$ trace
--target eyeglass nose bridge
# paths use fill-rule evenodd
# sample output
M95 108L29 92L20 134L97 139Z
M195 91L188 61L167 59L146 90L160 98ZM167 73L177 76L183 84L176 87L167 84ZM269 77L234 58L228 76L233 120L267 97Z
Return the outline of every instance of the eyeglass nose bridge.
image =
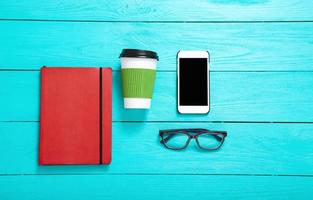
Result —
M200 135L189 135L190 140L195 139L193 140L198 140L198 136Z
M190 142L194 139L195 141L195 145L199 147L200 149L204 149L200 146L198 139L198 135L188 135L189 139L188 137L188 141L187 139L185 146L181 149L185 149L189 146Z
M192 140L193 140L197 141L195 142L198 143L198 135L188 135L189 139L188 137L187 143L187 147Z

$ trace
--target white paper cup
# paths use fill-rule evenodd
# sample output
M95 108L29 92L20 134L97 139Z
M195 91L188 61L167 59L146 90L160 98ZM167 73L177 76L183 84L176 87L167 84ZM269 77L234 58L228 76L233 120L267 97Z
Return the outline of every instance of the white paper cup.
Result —
M149 109L151 105L151 101L153 93L155 79L156 73L156 68L158 57L156 53L151 51L132 49L124 49L120 55L121 61L121 68L122 86L124 101L124 108L131 109Z

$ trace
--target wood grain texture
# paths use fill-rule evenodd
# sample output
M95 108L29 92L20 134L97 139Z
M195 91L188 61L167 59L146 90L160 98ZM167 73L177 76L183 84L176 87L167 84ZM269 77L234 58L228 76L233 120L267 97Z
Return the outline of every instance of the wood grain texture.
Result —
M121 87L120 72L113 72L113 121L199 121L203 122L210 121L245 121L274 122L313 122L313 117L312 113L313 107L313 92L312 88L313 82L313 72L211 72L211 94L210 98L211 102L211 109L209 115L182 115L177 113L176 96L176 72L158 72L151 109L147 110L128 110L123 108L123 103L121 91ZM1 97L0 102L3 105L0 110L0 121L39 121L40 72L36 71L9 71L11 72L2 71L0 74L0 93Z
M30 200L39 199L58 199L79 200L83 199L104 200L111 199L118 200L122 199L143 200L149 199L154 200L163 199L161 200L184 199L245 199L249 200L254 199L300 199L310 199L313 194L313 190L311 190L313 182L313 178L303 177L281 177L227 176L169 176L165 175L159 176L107 176L103 175L93 176L66 176L62 175L60 176L8 176L0 177L0 197L7 200L16 199Z
M165 1L167 0L151 1L136 0L118 1L101 1L97 0L79 1L72 0L64 1L47 0L43 1L37 0L32 0L32 3L26 0L7 0L0 3L0 18L8 19L32 19L55 20L94 20L117 21L256 21L263 21L280 20L284 21L297 20L313 20L312 9L313 5L312 1L300 0L231 0L196 0L198 1L187 0L181 1L177 0Z
M158 71L176 71L176 54L179 49L209 50L211 57L211 71L313 71L313 61L312 57L313 51L313 23L245 23L241 24L235 23L184 23L180 24L174 23L108 23L30 22L2 22L0 24L0 69L39 69L42 65L53 66L111 66L115 70L120 69L119 54L123 48L131 48L150 49L158 52L160 59L158 66Z
M313 133L313 124L275 124L267 123L263 124L249 123L203 123L199 122L193 123L124 123L117 122L113 123L113 159L111 165L107 166L96 165L92 166L38 166L38 144L39 130L38 123L23 122L15 123L1 122L0 127L0 164L0 175L9 174L194 174L243 174L266 175L313 175ZM158 131L163 129L184 128L198 128L200 127L215 130L226 130L228 134L224 146L217 152L208 152L197 149L195 143L191 142L189 148L183 151L172 151L165 148L159 143Z
M301 0L170 0L149 1L139 0L110 1L88 0L46 1L7 0L0 2L0 199L35 199L132 199L156 200L179 199L313 199L313 103L313 34L313 1ZM113 163L108 166L38 166L38 160L40 79L38 71L42 65L57 66L110 66L115 70L113 80ZM207 115L178 115L176 108L176 54L179 49L209 50L211 55L211 112ZM151 109L147 111L124 110L122 106L119 54L123 48L136 48L156 50L160 56L155 90ZM223 148L216 152L202 152L192 142L189 148L183 152L170 151L161 146L158 139L158 130L162 129L198 127L229 131Z

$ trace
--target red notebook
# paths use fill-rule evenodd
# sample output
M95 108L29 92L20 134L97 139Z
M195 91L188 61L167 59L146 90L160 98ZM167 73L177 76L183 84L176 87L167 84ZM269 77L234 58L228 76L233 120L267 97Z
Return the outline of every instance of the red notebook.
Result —
M41 71L41 97L40 128L39 165L75 164L109 164L111 161L111 136L112 114L112 72L111 68L81 68L43 67Z

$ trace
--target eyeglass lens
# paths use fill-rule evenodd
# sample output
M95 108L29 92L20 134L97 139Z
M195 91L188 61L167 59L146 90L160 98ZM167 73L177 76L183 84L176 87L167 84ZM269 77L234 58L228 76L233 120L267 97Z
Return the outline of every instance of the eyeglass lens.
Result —
M182 133L174 133L170 134L165 134L163 138L164 138L164 143L167 147L175 149L179 149L183 148L187 145L189 138L190 137L186 134Z
M197 139L198 145L201 147L199 148L210 149L214 149L218 148L221 144L223 136L224 135L219 135L207 134L206 133L198 135Z

